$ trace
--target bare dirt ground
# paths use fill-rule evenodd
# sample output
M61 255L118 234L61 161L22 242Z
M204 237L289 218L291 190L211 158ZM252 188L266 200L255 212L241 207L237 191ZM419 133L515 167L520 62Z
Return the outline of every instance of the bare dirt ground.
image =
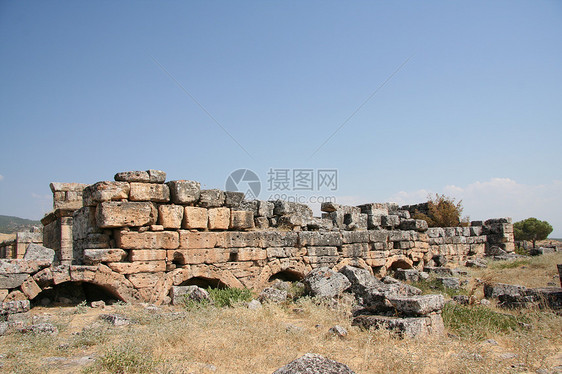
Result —
M346 364L357 373L562 373L562 317L549 310L504 310L493 305L489 307L448 304L443 313L447 331L446 335L432 338L400 339L386 331L367 331L351 325L351 304L343 302L336 306L308 298L302 298L297 301L265 305L259 310L248 309L244 303L230 307L198 306L184 307L113 304L102 309L81 305L69 307L36 307L24 315L10 318L25 323L50 323L57 327L58 334L12 332L0 337L0 371L7 373L269 373L308 352L317 353ZM487 277L507 283L543 287L553 280L557 263L562 263L562 252L513 262L497 262L482 270L469 270L470 279ZM128 324L116 326L99 318L103 314L116 314L126 317ZM334 324L347 328L348 336L341 338L327 332Z

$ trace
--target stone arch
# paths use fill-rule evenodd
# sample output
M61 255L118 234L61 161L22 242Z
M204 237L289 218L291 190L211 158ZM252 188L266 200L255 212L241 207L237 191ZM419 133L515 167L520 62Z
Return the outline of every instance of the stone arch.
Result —
M203 288L213 288L224 289L229 287L218 278L210 278L198 276L196 277L192 277L186 280L179 285L184 286L194 285Z
M118 301L126 301L117 293L113 290L105 286L97 284L93 282L79 281L68 281L50 285L42 288L41 291L30 300L33 306L41 305L44 306L65 304L66 305L77 305L83 302L103 301L107 303L112 303Z
M398 257L390 258L387 263L386 267L388 271L393 271L397 269L412 269L413 267L413 261L410 259L404 256L400 256Z

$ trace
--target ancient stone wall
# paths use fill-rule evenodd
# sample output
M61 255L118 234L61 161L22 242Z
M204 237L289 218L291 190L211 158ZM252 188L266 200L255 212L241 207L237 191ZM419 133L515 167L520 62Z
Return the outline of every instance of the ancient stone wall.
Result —
M44 245L53 249L56 254L52 264L20 273L14 262L4 267L19 275L17 282L7 282L11 287L4 287L7 300L33 299L44 289L68 282L88 282L101 286L120 299L128 301L166 302L171 286L194 284L199 285L262 288L272 279L297 280L315 268L325 266L336 269L351 265L365 269L379 277L397 268L419 268L437 265L445 258L449 262L462 265L467 260L484 256L488 247L494 245L509 250L513 242L512 226L507 219L475 222L468 228L428 228L425 221L410 218L408 210L386 203L367 204L356 207L327 203L322 205L323 217L314 217L309 206L282 201L244 201L242 193L216 190L201 190L198 182L182 180L166 182L166 174L161 170L116 173L114 180L87 185L52 183L55 210L44 218Z

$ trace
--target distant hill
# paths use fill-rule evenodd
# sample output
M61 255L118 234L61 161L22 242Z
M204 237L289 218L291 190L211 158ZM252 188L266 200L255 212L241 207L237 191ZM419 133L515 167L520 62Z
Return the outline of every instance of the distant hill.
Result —
M11 234L20 231L25 231L29 229L34 226L41 226L41 222L17 217L0 215L0 233Z

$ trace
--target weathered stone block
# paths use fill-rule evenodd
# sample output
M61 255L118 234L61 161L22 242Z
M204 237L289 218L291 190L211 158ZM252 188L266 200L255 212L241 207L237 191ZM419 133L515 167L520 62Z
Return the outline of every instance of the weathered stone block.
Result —
M70 275L71 281L76 282L91 282L94 280L98 267L97 265L92 266L84 265L70 265Z
M206 248L223 247L225 243L225 233L221 232L193 232L185 230L180 230L179 234L180 236L180 248L183 249L202 248Z
M208 208L220 207L224 206L225 202L225 192L218 189L210 189L208 190L200 190L200 198L198 204L200 206Z
M133 262L142 261L149 261L166 260L166 249L155 249L153 250L141 249L139 250L133 250L129 251L129 261Z
M31 276L29 276L21 285L20 287L22 292L26 295L28 299L32 299L36 297L42 290L37 284Z
M155 224L157 219L158 213L156 208L151 202L102 202L97 206L96 215L96 220L99 227L104 228L113 228L127 226L134 227Z
M388 215L388 208L387 204L381 203L372 203L368 204L365 204L357 206L361 209L361 212L370 216L377 216Z
M28 274L0 274L0 289L11 289L19 287L29 276Z
M400 222L400 229L405 230L413 230L422 232L427 231L428 227L428 223L424 220L416 219L405 219Z
M264 229L266 229L270 227L270 223L268 218L264 217L255 217L254 220L255 228L263 230Z
M171 201L176 204L194 204L199 200L200 196L200 183L195 181L178 180L176 181L171 181L166 184L170 187Z
M391 229L399 226L400 224L400 219L398 215L388 215L386 216L381 216L381 226L385 227L386 228L391 228Z
M440 314L435 313L425 317L404 318L370 315L361 315L354 318L352 325L360 326L366 329L375 328L382 328L393 331L400 337L409 337L411 338L426 337L430 335L442 335L444 332L444 327L442 318Z
M254 228L254 216L253 212L247 211L238 211L232 210L230 213L230 223L229 228L236 230L242 230Z
M299 236L301 233L292 232L272 231L262 231L264 232L259 232L259 236L261 244L261 247L265 248L270 247L294 247L298 246Z
M170 191L168 186L164 184L150 183L138 183L134 182L130 183L130 187L129 200L134 201L145 201L164 202L168 202L170 199Z
M179 247L179 233L175 231L148 232L137 232L120 230L116 234L117 246L123 249L175 249Z
M307 293L313 296L326 297L333 297L339 295L352 285L345 275L336 272L326 267L321 267L313 270L308 274L306 276L303 280Z
M441 311L444 305L444 300L443 295L438 294L434 295L421 295L405 297L407 296L388 296L387 298L396 310L407 315L426 315L433 312Z
M166 172L159 170L149 169L147 171L149 178L149 182L152 183L164 183L166 179Z
M273 217L274 207L275 207L273 202L267 201L260 201L262 200L258 201L258 216L270 218Z
M212 208L208 209L208 225L209 229L214 230L228 230L230 223L230 209L225 207L220 208Z
M164 228L175 229L180 229L184 215L184 211L185 207L180 205L162 205L158 207L159 214L158 221L160 225Z
M112 270L118 273L123 274L129 274L145 272L162 272L166 270L166 261L163 260L159 261L150 261L128 262L124 262L108 263L107 266Z
M342 253L343 257L365 257L367 253L369 250L369 244L367 243L356 243L352 244L346 244L342 245Z
M225 191L225 206L231 208L238 208L243 200L244 198L244 193L242 192L229 191Z
M308 256L337 256L338 254L337 247L330 247L319 246L315 247L306 247Z
M208 212L207 208L186 206L184 212L184 216L183 220L182 227L188 229L206 229L208 225Z
M53 210L75 210L81 208L83 205L83 190L88 186L87 184L73 183L62 183L54 182L50 184L51 191L53 192Z
M26 261L37 261L45 263L46 265L50 265L54 262L55 258L55 252L53 249L47 248L41 245L33 243L30 243L27 248L26 252L23 258Z
M342 243L346 244L353 243L367 243L369 242L370 234L368 231L345 231L341 233L342 235Z
M150 177L147 171L129 171L125 172L122 172L116 173L114 177L115 181L134 182L149 183L150 181Z
M340 246L342 243L342 235L338 232L298 232L299 244L302 246Z
M276 370L273 374L297 374L314 373L337 374L354 374L354 372L346 365L342 363L328 359L318 354L308 353L301 357L292 361L286 365Z
M104 249L85 249L83 256L84 263L89 264L97 264L103 262L118 262L124 260L127 254L123 249L117 248L108 248Z
M192 249L187 249L169 250L167 255L168 257L168 261L172 260L175 263L183 265L187 264L191 265L204 264L217 264L224 263L230 260L232 256L229 249L221 248L196 248Z
M83 200L84 206L96 206L99 202L110 201L119 201L124 199L128 199L130 190L130 184L127 182L122 182L102 181L86 187L83 192Z
M127 276L129 280L135 288L142 288L155 287L160 279L164 273L137 273L135 274L131 274Z
M211 298L208 292L204 289L194 285L192 286L173 286L170 292L172 303L174 305L181 305L187 301L193 301L198 302L207 301L211 301Z
M247 248L230 248L231 258L234 261L254 261L265 260L267 257L267 253L265 249L259 248L252 248L247 247Z
M261 233L255 232L246 232L235 231L224 233L225 243L224 241L224 246L228 248L253 247L262 247Z
M30 310L30 301L28 300L18 300L16 301L11 301L0 303L0 315L5 315L18 313L22 313L26 312Z

